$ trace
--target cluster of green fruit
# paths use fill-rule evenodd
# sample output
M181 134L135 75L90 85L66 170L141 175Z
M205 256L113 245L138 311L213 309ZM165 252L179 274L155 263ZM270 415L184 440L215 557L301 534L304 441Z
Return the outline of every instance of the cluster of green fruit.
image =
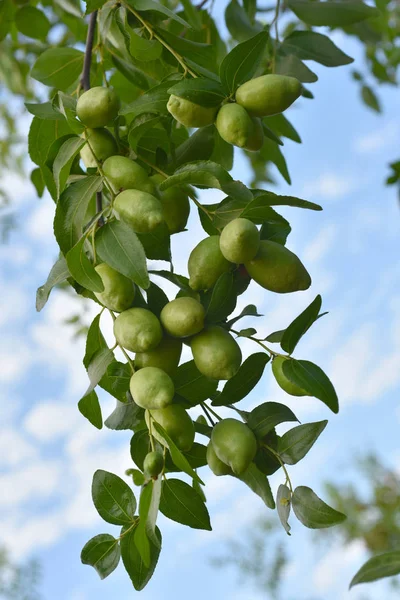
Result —
M189 451L194 442L195 430L191 417L181 405L174 403L175 391L173 379L180 361L183 341L190 346L196 367L202 375L214 380L228 380L236 374L241 364L242 356L238 343L224 327L207 324L205 311L200 294L212 288L222 275L243 264L249 276L265 289L281 294L306 289L311 285L310 276L297 256L282 245L269 240L261 240L259 230L253 222L244 218L236 218L227 224L220 235L210 235L193 248L188 261L189 283L192 292L180 292L176 298L165 305L159 317L146 308L134 307L135 288L131 280L104 262L95 267L105 289L94 294L103 307L119 313L114 322L114 333L117 343L124 349L135 353L134 372L130 381L130 392L136 404L145 410L145 420L152 437L165 446L166 442L151 424L157 422L181 451ZM174 187L162 192L157 187L164 177L158 174L149 177L144 168L129 158L119 155L115 139L106 127L117 117L119 101L112 89L96 87L82 94L77 103L77 115L86 128L85 135L87 142L80 154L86 166L99 168L113 195L112 207L119 217L137 233L149 233L165 221L171 235L185 229L190 209L188 196L182 188ZM218 110L201 107L181 98L171 97L167 107L175 118L187 126L207 125L216 118L217 130L226 141L248 149L256 149L251 132L257 130L256 136L263 136L260 116L281 112L300 95L300 84L293 78L275 75L267 75L245 83L237 89L236 103L227 103ZM251 429L241 421L229 418L221 421L214 427L207 451L207 462L215 475L242 474L253 460L257 450L257 441ZM293 396L307 394L288 380L282 370L283 357L277 357L273 362L273 371L280 386ZM164 456L156 449L145 456L144 469L148 476L156 478L164 467Z
M220 107L207 107L201 106L185 98L171 95L167 107L176 120L187 127L201 127L215 123L219 134L226 142L250 151L259 151L263 145L264 141L263 125L260 117L270 116L283 112L300 96L302 87L300 82L296 78L288 76L275 74L268 74L250 80L238 87L235 96L235 102L226 102Z

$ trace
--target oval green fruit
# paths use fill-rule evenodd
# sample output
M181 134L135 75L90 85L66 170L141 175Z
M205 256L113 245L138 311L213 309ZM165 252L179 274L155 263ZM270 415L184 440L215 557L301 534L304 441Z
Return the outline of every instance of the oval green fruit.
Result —
M241 351L239 346L232 336L224 329L218 326L212 325L193 337L191 341L191 349L196 366L202 374L213 379L220 380L227 380L234 376L240 367L242 356Z
M96 86L83 93L78 99L76 107L76 114L83 124L91 128L97 128L104 127L116 118L119 108L119 100L114 90L107 87Z
M101 263L95 267L95 269L101 278L104 287L104 291L99 293L94 292L95 297L97 298L102 305L111 310L118 312L125 311L131 307L134 299L135 289L132 281L128 278L105 263Z
M245 147L246 150L254 152L259 151L262 147L264 143L264 132L261 119L257 117L251 117L253 125L253 129L248 138Z
M117 155L113 155L105 160L103 167L104 174L116 193L118 193L126 189L134 189L144 191L148 191L149 178L145 170L138 164L129 158Z
M97 168L96 158L99 163L102 163L109 157L115 154L118 149L115 139L111 133L105 128L99 128L97 129L86 129L84 138L89 142L84 145L80 152L80 155L86 168Z
M164 460L163 455L157 451L153 451L148 453L145 457L143 465L143 469L145 473L149 475L150 477L155 478L162 472L164 465Z
M311 277L298 257L284 246L275 242L268 240L262 240L257 254L255 258L245 263L246 269L251 277L262 287L268 290L278 293L287 293L309 289L311 282Z
M220 237L220 248L222 253L226 259L233 263L240 264L252 259L256 256L260 243L260 239L259 232L255 224L249 220L244 218L237 218L228 223L223 230Z
M123 221L132 227L135 232L144 233L148 233L152 231L164 221L161 202L149 193L134 189L129 189L122 192L115 198L114 207Z
M161 325L157 317L149 310L142 308L132 308L119 314L114 323L114 333L117 343L126 349L135 352L146 352L157 347L161 341L163 336Z
M203 127L211 124L214 122L217 111L217 107L204 107L196 104L186 99L171 94L167 104L167 108L171 115L180 123L188 127L195 127L193 128Z
M163 308L160 315L160 319L163 326L167 333L174 337L181 338L188 337L200 332L204 327L205 311L203 306L196 299L188 297L182 297L169 302Z
M193 422L190 416L182 406L177 404L172 404L162 409L146 411L145 418L147 425L150 431L150 415L156 422L160 424L179 449L182 451L189 451L193 444L195 436L195 431ZM158 432L152 427L152 434L162 445L166 446L167 444Z
M305 390L293 383L287 378L283 371L283 364L288 358L281 356L277 356L273 359L272 366L272 370L276 380L279 386L287 393L294 396L305 396L309 395Z
M173 381L167 373L161 369L156 367L144 367L133 374L130 380L130 392L136 404L141 407L147 409L155 409L164 408L172 403L175 392Z
M284 75L274 74L268 74L250 80L243 84L237 89L235 98L237 103L246 109L251 116L259 117L268 116L280 113L287 109L301 94L302 85L296 78Z
M226 464L220 460L216 454L211 441L210 441L207 447L206 456L208 465L211 470L216 476L231 475L233 474L232 469Z
M163 209L164 218L170 234L174 234L182 231L185 229L188 219L190 211L190 204L188 196L181 187L175 186L163 191L158 191L158 193ZM155 184L159 185L165 178L159 174L155 174L150 178Z
M153 350L135 354L135 368L140 369L146 367L157 367L163 370L170 375L174 375L178 367L182 350L182 341L168 337L164 337L158 346Z
M220 420L214 427L211 436L211 442L216 455L224 464L229 466L235 475L240 475L244 473L251 463L254 458L257 451L257 442L254 434L250 428L241 421L231 418Z
M188 270L190 279L189 284L192 289L196 291L206 290L212 287L220 276L231 269L232 265L223 255L220 249L218 234L206 238L199 243L192 251L189 257L188 266Z
M244 108L238 104L234 103L229 103L221 107L217 115L215 124L219 134L225 141L241 148L245 148L254 130L254 126L250 116Z

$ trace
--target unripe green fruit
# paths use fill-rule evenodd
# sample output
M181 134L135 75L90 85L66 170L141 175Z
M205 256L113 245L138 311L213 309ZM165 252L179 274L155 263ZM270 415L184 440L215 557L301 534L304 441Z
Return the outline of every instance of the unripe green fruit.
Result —
M251 117L251 118L253 124L253 128L251 133L248 138L245 148L246 150L254 152L259 151L262 147L264 143L264 132L261 120L256 117Z
M186 99L171 94L167 104L167 108L171 115L180 123L188 127L203 127L211 124L214 122L217 111L217 107L204 107L196 104Z
M149 178L145 170L138 164L129 158L117 155L113 155L105 160L103 167L104 174L116 193L126 189L132 189L144 191L148 191Z
M179 449L182 451L189 451L193 444L195 436L195 431L193 422L190 416L182 406L177 404L172 404L162 409L146 411L145 414L146 423L150 431L150 415L156 422L160 424ZM152 434L163 446L167 445L163 438L158 433L153 426L151 427Z
M242 148L247 146L249 139L253 133L254 129L254 125L247 111L241 106L235 103L229 103L221 107L218 113L215 124L219 134L226 142Z
M189 257L188 266L188 270L190 279L189 284L192 289L196 291L206 290L212 287L220 276L231 269L231 263L225 258L221 252L219 244L219 235L214 235L206 238L199 243L192 251Z
M123 221L132 227L135 232L144 233L148 233L152 231L164 221L163 216L162 207L160 201L149 193L134 189L129 189L122 192L115 198L114 207Z
M110 88L98 86L90 89L83 93L78 99L76 107L76 114L83 124L91 128L95 128L104 127L116 118L119 108L119 101L115 91Z
M232 469L226 464L220 460L216 454L211 441L210 441L207 447L206 456L208 465L212 472L217 476L221 476L226 475L233 474Z
M101 278L104 287L104 291L99 293L94 292L95 297L97 298L102 305L111 310L118 312L124 311L131 307L134 299L135 289L132 281L122 274L115 270L106 263L101 263L95 267L95 269Z
M185 229L188 219L190 211L190 204L188 196L181 187L175 186L163 191L159 191L158 193L163 209L164 218L170 234L178 233ZM164 177L159 174L151 176L150 180L158 185L164 180Z
M252 259L256 256L260 243L260 236L257 228L250 220L243 218L237 218L228 223L223 230L220 237L220 248L222 253L226 259L233 263L240 264Z
M157 347L163 337L161 325L157 317L153 313L146 309L142 308L132 308L121 313L117 317L114 323L114 334L117 342L125 349L135 352L146 352Z
M146 367L158 367L170 375L174 375L179 364L182 348L182 342L174 338L164 337L158 346L153 350L135 354L135 368L140 369Z
M191 349L196 366L201 373L206 376L218 380L227 380L234 376L240 367L242 356L241 351L239 346L232 336L224 329L218 326L212 326L208 327L191 339Z
M163 456L160 452L156 451L152 451L147 454L144 460L143 468L146 474L153 478L157 478L158 475L162 472L164 465L164 460Z
M165 305L161 312L160 317L161 322L165 330L173 337L182 338L191 336L201 331L204 327L205 311L203 306L195 299L187 297L182 297L174 300Z
M278 293L288 293L308 289L311 284L311 278L304 266L298 257L284 246L275 242L268 240L262 240L257 254L254 259L245 263L245 267L252 278L262 287L268 290Z
M156 409L163 408L171 404L175 393L174 385L170 376L161 369L156 367L145 367L134 373L130 380L130 392L136 404L141 407L147 409Z
M274 74L268 74L250 80L243 84L237 89L235 98L237 103L246 109L251 116L261 117L268 116L280 113L284 111L300 96L302 87L301 83L296 78L284 75Z
M283 364L288 358L281 356L277 356L273 359L272 366L272 370L276 380L279 386L287 393L294 396L305 396L309 395L305 390L293 383L287 378L283 371Z
M86 168L96 168L97 166L96 158L101 164L109 157L115 154L118 149L115 139L111 133L105 128L99 128L97 129L87 129L84 136L88 141L88 143L84 145L80 152L82 160Z
M220 420L214 427L211 436L211 442L216 455L222 462L230 467L236 476L244 473L251 463L254 458L257 451L257 442L254 434L248 426L241 421L231 418Z

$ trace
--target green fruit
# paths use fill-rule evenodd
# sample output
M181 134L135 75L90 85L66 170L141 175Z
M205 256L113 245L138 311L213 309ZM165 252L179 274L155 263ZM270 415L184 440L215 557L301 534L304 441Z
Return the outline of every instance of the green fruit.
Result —
M256 256L260 243L260 236L257 228L250 220L243 218L237 218L228 223L223 230L220 237L220 248L222 253L226 259L233 263L240 264L252 259Z
M242 357L240 347L231 335L224 329L218 326L213 325L208 327L191 339L191 349L196 366L202 374L213 379L220 380L227 380L234 376L240 366Z
M254 458L257 451L257 442L254 434L248 426L242 422L232 418L228 418L220 421L214 426L211 436L211 442L216 455L224 464L229 466L235 475L240 475L244 473L251 463Z
M145 457L143 465L143 469L150 477L155 478L161 473L164 467L164 460L163 455L157 451L153 451L148 453Z
M101 278L104 287L104 291L99 293L93 293L102 305L111 310L118 312L124 311L131 307L134 299L135 289L132 281L122 274L115 270L106 263L101 263L95 267L95 269Z
M273 359L272 366L272 370L276 380L279 386L286 392L291 395L296 396L305 396L309 395L306 391L290 381L284 373L282 368L285 361L291 359L281 356L277 356Z
M121 313L117 317L114 323L114 335L119 345L128 350L135 352L146 352L157 347L163 337L161 325L157 317L153 313L146 309L142 308L132 308Z
M246 150L254 152L259 151L262 147L264 143L264 132L262 123L260 119L256 117L251 117L252 122L253 124L253 128L251 133L248 138L245 148Z
M164 221L163 216L162 207L160 201L149 193L134 189L129 189L122 192L115 198L114 207L122 220L132 227L134 231L141 233L148 233L152 231Z
M87 129L85 133L85 137L88 141L88 143L84 145L80 153L83 162L86 168L96 168L97 166L96 157L98 162L102 163L109 157L115 154L118 150L115 139L111 133L105 128L100 128L98 129Z
M251 116L261 117L268 116L280 113L287 109L301 94L302 85L296 78L284 75L272 74L268 74L250 80L240 86L236 92L236 102L247 110Z
M163 209L163 214L170 234L178 233L185 229L188 219L190 211L190 204L188 196L181 187L176 186L167 189L167 190L158 192ZM157 184L161 183L165 179L161 175L157 174L150 178L153 182Z
M192 251L189 257L188 266L188 270L190 279L189 284L192 289L196 291L206 290L212 287L220 276L231 269L231 263L225 258L221 252L219 244L219 235L214 235L206 238L199 243Z
M147 409L156 409L163 408L171 404L175 393L174 385L170 376L161 369L156 367L144 367L133 374L130 380L130 392L136 404L141 407Z
M108 158L103 165L103 170L104 174L116 193L126 189L134 189L144 191L148 191L149 178L145 170L139 165L137 163L126 157L115 155Z
M171 404L164 408L156 410L146 411L145 418L147 425L150 431L150 415L156 422L160 424L179 449L182 451L189 451L193 445L195 434L194 424L190 416L182 406L177 404ZM152 427L152 434L162 445L166 446L167 444L158 432Z
M118 114L119 106L119 101L115 91L110 88L97 86L90 89L82 94L77 101L76 110L76 114L83 124L91 128L97 128L105 126L115 119Z
M180 123L188 127L203 127L211 124L214 122L217 111L217 107L204 107L196 104L186 99L171 95L167 104L167 108L171 115Z
M160 314L160 319L163 326L167 333L174 337L182 338L191 336L201 331L204 326L205 311L203 306L195 299L187 297L182 297L174 300L165 305Z
M208 465L212 472L217 476L221 476L226 475L233 474L232 469L218 458L215 452L211 440L207 447L206 456Z
M244 108L235 103L231 103L223 105L218 113L215 124L219 134L226 142L242 148L247 146L249 139L253 133L254 129L254 126L250 116Z
M278 293L288 293L308 289L311 284L311 278L301 261L295 254L282 245L272 241L262 240L257 254L254 259L245 263L245 266L250 276L262 287L268 290Z
M135 354L135 368L140 369L146 367L158 367L170 375L174 375L178 367L182 350L182 344L179 340L167 337L164 337L158 346L153 350Z

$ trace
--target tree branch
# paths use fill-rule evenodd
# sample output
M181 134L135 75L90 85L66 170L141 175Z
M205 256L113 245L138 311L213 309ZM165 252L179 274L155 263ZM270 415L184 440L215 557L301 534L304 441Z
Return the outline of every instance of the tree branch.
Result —
M84 61L84 65L81 80L81 84L84 90L86 91L90 89L90 74L92 55L93 43L97 17L97 10L90 15L87 36L86 41L86 45Z

